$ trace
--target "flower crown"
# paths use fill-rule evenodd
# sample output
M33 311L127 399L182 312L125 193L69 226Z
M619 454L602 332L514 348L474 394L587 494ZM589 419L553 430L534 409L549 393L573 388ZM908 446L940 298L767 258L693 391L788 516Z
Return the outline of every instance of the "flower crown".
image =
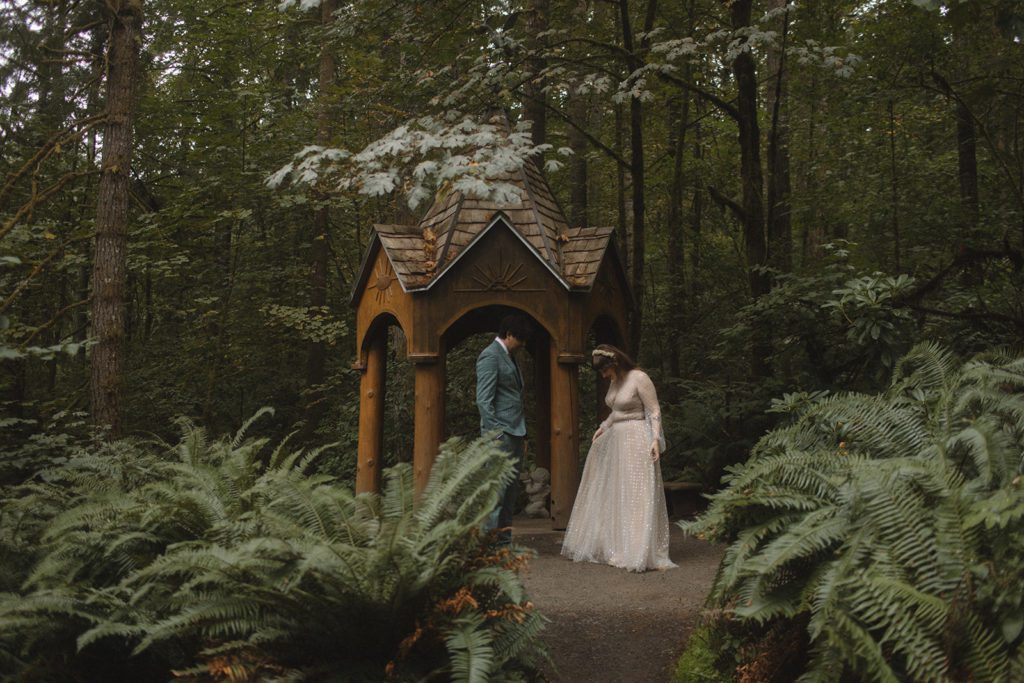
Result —
M592 356L602 356L607 357L613 360L616 360L616 356L613 352L603 349L595 348L592 352Z

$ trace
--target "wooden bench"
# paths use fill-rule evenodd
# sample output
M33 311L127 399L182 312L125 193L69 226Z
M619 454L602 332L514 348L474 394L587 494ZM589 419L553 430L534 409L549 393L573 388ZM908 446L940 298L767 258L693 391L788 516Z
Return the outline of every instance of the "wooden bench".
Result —
M700 484L695 482L664 482L664 488L669 516L675 518L694 517L704 506L704 500L700 497L705 488Z

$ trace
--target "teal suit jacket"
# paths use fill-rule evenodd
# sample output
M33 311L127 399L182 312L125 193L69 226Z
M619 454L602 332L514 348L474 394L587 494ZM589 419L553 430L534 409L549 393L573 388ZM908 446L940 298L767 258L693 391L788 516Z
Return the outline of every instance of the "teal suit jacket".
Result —
M512 358L496 338L478 357L476 368L477 377L476 392L476 401L481 417L481 434L497 430L513 436L526 436L526 425L522 397L523 381L517 366Z

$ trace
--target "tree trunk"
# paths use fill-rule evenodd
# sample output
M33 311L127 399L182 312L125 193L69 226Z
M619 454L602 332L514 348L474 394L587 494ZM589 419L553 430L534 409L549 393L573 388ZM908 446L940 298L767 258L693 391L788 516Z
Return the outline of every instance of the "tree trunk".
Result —
M805 267L818 258L823 241L818 196L818 172L816 134L817 125L816 116L819 107L817 93L817 77L812 73L810 85L810 100L813 104L809 107L807 140L807 160L803 191L806 201L807 210L804 216L801 241L801 265Z
M696 301L699 294L698 281L698 276L701 266L701 238L703 214L704 196L703 163L703 131L700 121L703 115L704 103L697 97L694 102L695 110L693 156L694 162L692 171L693 175L693 192L691 204L690 225L690 249L691 273L687 281L689 288L688 293L692 301Z
M685 91L681 96L670 101L669 105L668 138L669 147L672 151L673 167L669 196L667 223L667 245L670 310L668 314L668 364L670 377L680 376L679 341L684 322L686 281L685 274L685 231L683 217L683 199L684 185L683 158L685 151L685 136L689 113L689 95ZM688 64L684 78L688 80L690 76Z
M748 51L741 51L732 62L733 72L738 88L736 106L738 114L739 141L741 152L741 172L744 239L750 290L755 300L770 292L770 279L763 269L767 262L767 245L765 231L765 216L763 198L763 172L760 157L760 136L757 101L758 87L754 59ZM765 377L768 373L768 342L761 331L755 333L752 351L751 368L754 377ZM730 8L733 30L741 30L750 27L752 0L732 0Z
M968 107L962 100L958 100L956 107L958 162L958 171L961 201L964 217L964 238L970 242L976 235L979 219L979 203L977 149L977 141L974 117Z
M101 175L98 187L95 248L93 261L91 314L92 335L98 342L92 350L90 387L92 416L96 425L108 427L108 438L116 438L125 433L121 400L125 351L125 297L129 184L132 149L132 133L135 97L139 71L143 0L110 0L106 5L111 12L106 84L107 118L103 135Z
M621 251L624 261L624 267L630 270L631 264L629 257L631 243L628 232L627 215L625 170L622 164L616 164L616 205L617 213L616 232L617 246L621 247ZM614 104L615 148L620 157L623 156L624 145L623 134L624 120L621 103Z
M895 140L896 132L894 102L889 99L888 106L889 126L890 160L892 214L891 218L892 227L895 270L899 272L901 265L901 244L899 218L899 198Z
M527 22L527 43L531 53L527 63L532 77L524 86L523 117L531 122L531 132L534 145L544 144L546 140L546 121L547 113L546 106L547 96L544 90L544 80L540 75L546 67L546 60L543 55L545 39L537 36L548 30L549 20L550 0L530 0L526 14Z
M587 158L588 148L585 136L576 128L568 125L567 132L569 146L573 153L569 161L570 191L570 220L572 226L588 227L588 167ZM585 96L576 96L569 103L571 117L582 127L586 125L588 102Z
M642 336L644 292L644 270L646 245L645 224L645 171L643 141L643 104L638 97L630 97L630 171L632 190L632 235L630 252L632 289L636 307L630 331L630 350L634 355L638 354ZM649 33L653 27L657 5L656 0L649 0L646 11L643 32L638 51L632 31L628 0L620 0L620 21L624 49L628 55L627 62L630 73L637 71L643 64L640 52L649 48Z
M328 101L334 84L336 67L331 45L327 33L334 20L334 14L337 8L337 0L323 0L321 7L321 20L324 33L321 45L318 86L320 98L317 133L317 143L325 147L329 146L332 132L332 116ZM328 239L330 223L329 207L325 205L315 209L311 245L310 286L310 316L319 317L323 315L327 302L327 276L329 256ZM305 409L303 438L308 440L313 434L322 418L325 406L322 386L325 380L327 345L322 341L310 341L307 353Z
M785 67L787 40L789 25L789 0L769 0L769 10L786 8L786 12L779 21L778 31L781 36L779 48L769 50L767 68L771 77L767 90L768 110L771 114L771 126L767 146L768 166L767 201L768 213L767 222L769 257L772 266L783 272L790 272L792 268L792 234L790 192L789 126L786 102L787 96Z

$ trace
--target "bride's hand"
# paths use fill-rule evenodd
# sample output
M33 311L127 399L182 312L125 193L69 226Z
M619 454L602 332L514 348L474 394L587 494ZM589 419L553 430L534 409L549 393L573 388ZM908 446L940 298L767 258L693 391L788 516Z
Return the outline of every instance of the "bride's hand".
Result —
M592 443L597 441L596 440L604 433L603 429L599 427L595 432L592 438Z
M660 457L660 448L657 440L651 444L650 452L653 462L657 462Z

